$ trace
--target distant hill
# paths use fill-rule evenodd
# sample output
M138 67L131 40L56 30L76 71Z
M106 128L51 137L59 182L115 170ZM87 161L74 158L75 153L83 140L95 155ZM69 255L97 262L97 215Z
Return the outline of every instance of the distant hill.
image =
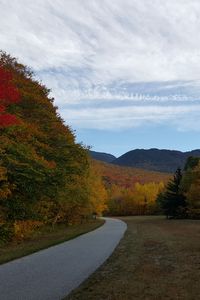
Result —
M119 166L112 164L96 160L92 160L92 164L98 169L99 173L102 177L106 185L109 186L114 184L118 186L128 188L132 186L136 183L144 184L146 183L153 182L158 183L162 181L163 183L167 183L171 177L173 175L172 174L160 172L150 171L131 167L127 167Z
M141 149L138 149L127 152L115 160L111 162L116 165L133 167L138 168L155 171L172 173L179 167L183 168L187 158L190 156L195 156L200 157L200 150L196 150L185 152L170 150L148 149L149 150Z
M109 163L116 159L117 158L113 155L106 153L93 151L89 151L90 156L94 159L99 160L104 162L108 162Z

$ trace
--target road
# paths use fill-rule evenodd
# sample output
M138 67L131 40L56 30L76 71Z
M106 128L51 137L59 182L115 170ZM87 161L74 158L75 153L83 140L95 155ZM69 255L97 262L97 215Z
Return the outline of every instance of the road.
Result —
M78 286L104 262L111 254L123 236L126 229L126 223L116 219L106 218L105 224L97 229L74 239L38 252L33 254L13 261L0 266L0 300L60 300Z

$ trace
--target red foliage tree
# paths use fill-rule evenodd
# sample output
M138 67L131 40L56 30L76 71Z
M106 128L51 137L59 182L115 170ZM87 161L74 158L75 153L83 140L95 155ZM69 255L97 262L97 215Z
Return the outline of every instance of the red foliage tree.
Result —
M7 107L12 104L19 102L20 98L19 92L15 86L13 84L12 79L12 74L4 69L5 68L0 67L0 127L7 127L13 125L20 123L19 122L15 116L11 114L5 112Z

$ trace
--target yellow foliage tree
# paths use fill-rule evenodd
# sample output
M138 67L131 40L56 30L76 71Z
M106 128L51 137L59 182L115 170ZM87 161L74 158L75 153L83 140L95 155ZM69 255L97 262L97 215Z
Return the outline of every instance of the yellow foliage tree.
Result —
M108 195L103 183L102 179L100 175L97 167L93 165L90 166L89 181L88 189L90 202L91 207L91 211L93 214L100 215L107 209L107 201Z
M142 209L143 211L143 213L149 214L153 213L156 209L156 199L158 194L164 189L164 185L163 182L158 183L152 182L144 184L136 183L135 186L134 196L136 200L137 198L138 204Z
M11 195L11 191L10 186L7 180L7 171L5 167L0 166L0 223L4 223L6 220L7 215L6 210L4 206L4 203L9 196Z
M7 181L7 172L6 168L5 168L1 166L0 167L0 200L2 199L6 199L11 193L10 188L9 190L9 185Z
M117 185L113 185L110 190L108 206L109 206L109 213L116 215L137 215L152 214L156 212L157 208L156 199L158 194L163 190L164 186L163 182L157 183L152 182L144 184L137 183L133 186L128 188L121 188Z

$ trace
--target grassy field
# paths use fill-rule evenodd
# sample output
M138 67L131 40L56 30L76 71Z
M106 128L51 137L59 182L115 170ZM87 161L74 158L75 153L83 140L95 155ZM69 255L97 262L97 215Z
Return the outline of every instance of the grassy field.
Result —
M4 263L17 258L30 254L39 250L44 249L71 239L76 237L80 235L93 230L104 224L104 220L98 219L96 220L91 220L90 222L72 226L66 227L66 225L57 225L53 228L52 226L47 226L34 233L29 239L19 243L13 242L6 245L0 245L0 264Z
M126 217L120 218L128 224L128 229L124 237L113 254L101 268L76 290L65 299L78 300L129 300L133 299L150 300L174 299L189 300L195 300L200 299L200 221L196 220L167 220L162 217Z

